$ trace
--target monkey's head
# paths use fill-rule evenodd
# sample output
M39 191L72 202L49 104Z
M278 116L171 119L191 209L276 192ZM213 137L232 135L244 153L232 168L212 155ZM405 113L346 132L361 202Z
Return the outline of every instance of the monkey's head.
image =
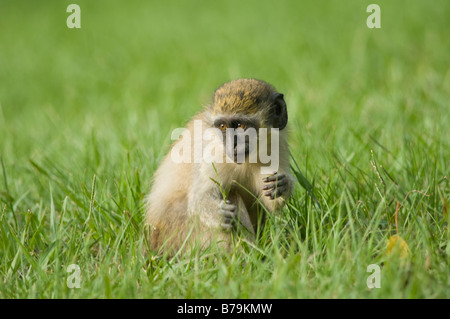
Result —
M247 157L252 150L250 141L251 137L250 131L258 132L260 128L275 129L283 130L286 126L288 121L287 109L283 95L275 90L275 88L266 82L254 79L239 79L224 84L215 91L213 98L213 102L211 106L214 126L222 131L225 136L229 128L234 132L232 140L227 133L226 144L226 154L236 162L240 154Z

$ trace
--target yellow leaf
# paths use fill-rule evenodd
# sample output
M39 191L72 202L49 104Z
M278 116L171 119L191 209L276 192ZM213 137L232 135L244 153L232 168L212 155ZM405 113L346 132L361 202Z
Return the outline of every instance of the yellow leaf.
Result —
M387 245L386 254L389 256L397 253L400 258L404 259L409 257L411 253L408 245L405 240L403 240L399 235L395 235L390 237L387 243Z

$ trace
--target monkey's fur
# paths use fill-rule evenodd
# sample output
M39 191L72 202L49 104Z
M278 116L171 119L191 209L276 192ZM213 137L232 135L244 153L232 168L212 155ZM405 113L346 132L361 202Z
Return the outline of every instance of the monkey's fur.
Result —
M150 248L155 252L168 251L175 252L181 249L185 251L199 244L202 248L214 242L224 245L228 250L231 246L232 232L243 234L250 240L254 239L255 229L263 224L266 211L272 213L282 207L291 193L293 185L289 169L289 152L285 127L287 123L287 111L283 96L268 83L252 79L239 79L222 85L215 91L212 104L206 107L204 111L194 117L187 125L186 129L193 135L194 120L201 120L204 128L212 128L217 118L232 119L249 119L260 128L279 128L279 170L272 174L262 175L260 171L262 163L226 163L195 163L192 156L190 163L173 163L169 152L155 173L151 192L147 198L146 221L149 231ZM224 201L223 194L224 190L228 192ZM171 148L181 142L177 141Z

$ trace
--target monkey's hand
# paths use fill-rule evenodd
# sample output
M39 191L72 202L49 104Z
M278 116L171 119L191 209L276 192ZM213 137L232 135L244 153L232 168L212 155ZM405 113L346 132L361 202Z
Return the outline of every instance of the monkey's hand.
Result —
M276 172L272 175L263 178L264 185L263 188L263 194L273 200L277 198L287 194L289 190L289 182L288 178L285 174Z
M237 220L237 207L228 200L221 202L219 206L219 214L221 218L221 224L220 224L223 229L224 230L228 231L232 231L235 225L235 221Z

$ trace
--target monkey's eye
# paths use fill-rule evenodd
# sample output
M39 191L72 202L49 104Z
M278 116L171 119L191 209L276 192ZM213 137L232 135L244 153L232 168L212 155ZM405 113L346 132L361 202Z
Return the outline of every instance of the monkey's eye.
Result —
M225 131L227 127L225 123L224 125L223 123L219 125L220 130Z
M244 124L240 123L239 122L236 126L237 129L241 129L245 130L246 128L246 126Z

